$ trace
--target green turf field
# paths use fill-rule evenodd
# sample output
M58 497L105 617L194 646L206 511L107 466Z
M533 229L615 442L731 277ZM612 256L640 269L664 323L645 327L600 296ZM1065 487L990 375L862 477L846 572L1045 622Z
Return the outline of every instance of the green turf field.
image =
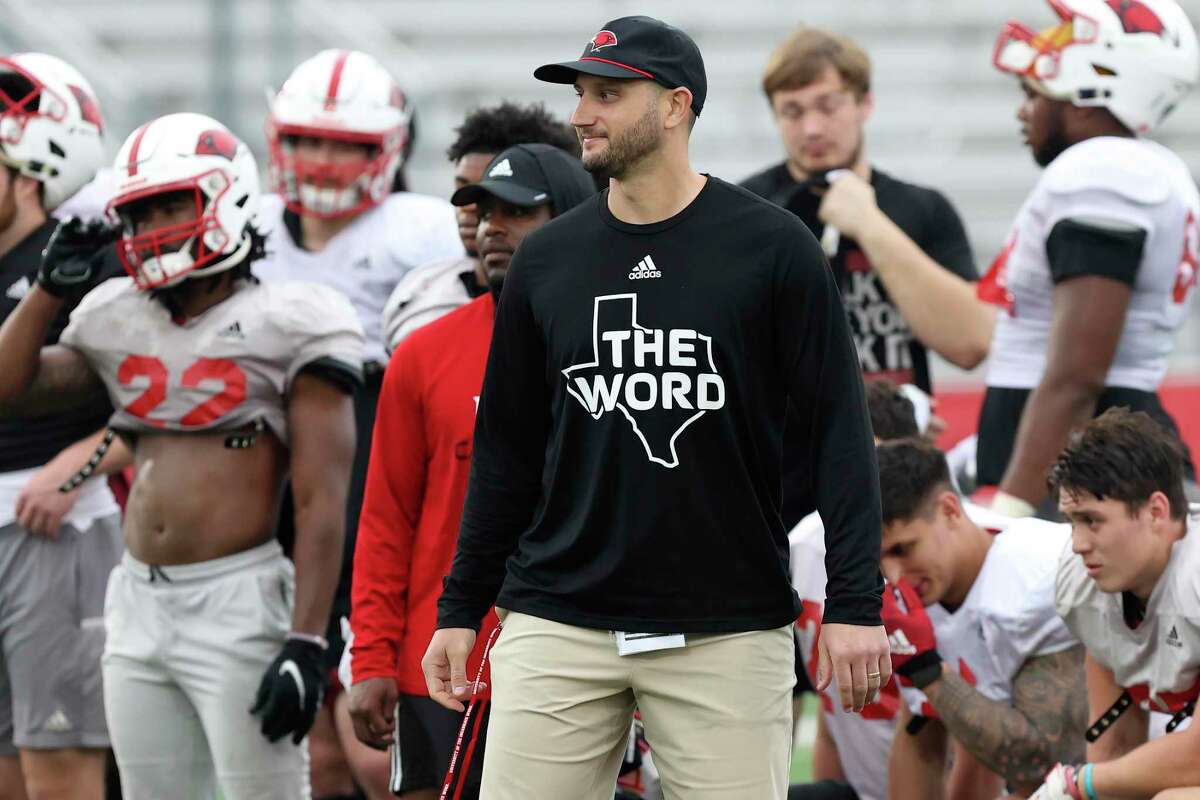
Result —
M790 781L794 783L801 783L809 781L811 777L812 743L816 728L816 715L818 708L818 700L816 696L811 694L805 694L802 715L796 739L791 768Z

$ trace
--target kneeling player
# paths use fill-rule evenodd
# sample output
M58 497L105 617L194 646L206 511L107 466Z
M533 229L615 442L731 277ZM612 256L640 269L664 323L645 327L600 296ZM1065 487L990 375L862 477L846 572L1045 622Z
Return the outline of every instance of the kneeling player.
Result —
M1035 797L1044 799L1113 797L1200 798L1200 727L1194 726L1148 742L1148 710L1173 713L1169 732L1193 711L1200 685L1200 515L1189 512L1183 491L1183 458L1174 436L1144 413L1112 408L1073 438L1052 469L1049 485L1058 492L1060 509L1071 521L1072 547L1063 553L1058 567L1057 600L1059 613L1088 651L1087 686L1094 726L1088 731L1090 762L1081 768L1057 766Z
M151 121L133 132L118 155L119 188L109 208L123 223L118 250L133 279L112 279L89 293L77 307L57 346L39 347L62 300L40 287L30 292L0 330L0 398L16 409L49 396L82 401L106 389L116 410L110 425L133 445L136 473L123 527L127 554L110 578L106 606L107 641L103 659L105 709L126 798L212 797L219 787L226 800L308 797L307 749L302 742L320 703L324 628L338 573L345 495L355 437L350 394L360 379L363 332L348 301L334 291L306 284L258 284L250 274L250 263L262 254L262 239L251 225L259 200L257 169L249 150L217 121L197 114L174 114ZM65 222L47 248L39 281L65 292L86 278L112 232ZM297 582L273 535L282 482L290 471L295 495Z
M788 800L883 800L887 795L887 757L901 700L895 680L882 687L878 698L857 714L843 710L832 686L819 694L821 710L817 718L816 739L813 746L812 783L791 785ZM791 580L803 608L795 626L798 639L797 673L798 687L807 683L810 688L818 684L819 661L818 642L828 576L825 569L825 529L819 514L814 512L803 518L789 534ZM873 380L866 383L866 397L872 428L877 442L919 435L915 405L902 389L887 380Z
M1034 519L1014 520L965 504L953 487L944 455L925 441L905 440L881 444L878 453L884 528L882 566L889 580L902 582L885 592L883 616L892 644L892 662L898 676L924 692L933 717L917 734L899 733L893 740L889 765L890 797L923 799L942 795L945 770L945 749L927 746L946 733L1023 797L1034 789L1052 763L1082 753L1076 733L1084 724L1083 651L1056 614L1054 604L1055 561L1068 540L1068 527ZM915 729L906 710L902 717L907 732ZM924 607L936 607L934 621Z
M882 800L888 796L888 759L902 701L898 683L893 680L881 688L877 701L869 703L860 714L843 711L830 689L820 693L821 706L813 748L812 783L791 785L788 800ZM818 643L826 586L824 525L816 512L805 517L789 534L792 583L803 605L796 629L801 653L797 660L798 684L805 680L811 685L818 684ZM909 385L898 387L889 380L873 380L866 383L866 399L876 443L920 436L930 417L929 399ZM955 742L952 769L948 778L951 787L971 787L981 791L970 796L987 797L987 790L998 788L998 780ZM931 727L920 740L923 748L942 752L946 750L945 732ZM939 605L930 609L931 615L944 614ZM956 791L954 797L966 796Z

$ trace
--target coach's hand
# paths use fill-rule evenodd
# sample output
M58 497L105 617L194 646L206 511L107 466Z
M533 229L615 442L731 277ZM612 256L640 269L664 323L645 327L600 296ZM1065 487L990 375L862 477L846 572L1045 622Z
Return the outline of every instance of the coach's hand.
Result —
M388 677L371 677L353 684L350 691L349 711L353 724L356 737L364 744L375 749L383 750L393 743L393 733L399 693L395 679Z
M877 698L880 687L887 684L891 676L887 636L883 626L864 626L834 623L821 625L818 643L819 661L817 692L823 692L836 677L840 699L845 711L861 712L864 706Z
M288 639L279 655L272 661L263 677L250 713L262 716L261 733L272 743L291 733L293 743L299 745L312 726L321 703L324 686L323 678L324 672L322 663L324 650L320 645L301 639Z
M119 229L98 220L87 222L71 216L59 223L42 254L42 260L38 276L38 283L43 289L56 297L62 298L68 295L81 295L91 288L100 271L106 250L119 238Z
M444 628L436 630L422 660L422 666L429 696L444 707L456 711L463 711L470 694L470 683L466 675L466 661L474 646L477 634L474 630L467 628Z
M882 616L891 648L891 662L903 685L914 685L921 690L941 674L942 659L936 648L936 637L932 623L916 591L902 579L894 584L889 583L884 586Z

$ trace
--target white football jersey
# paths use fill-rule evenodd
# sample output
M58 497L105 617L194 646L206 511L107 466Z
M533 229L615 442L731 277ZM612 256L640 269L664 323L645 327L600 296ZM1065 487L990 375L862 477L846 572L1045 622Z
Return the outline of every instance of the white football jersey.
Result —
M1045 244L1053 226L1065 219L1111 221L1145 230L1146 240L1118 346L1107 376L1106 385L1155 392L1166 370L1174 334L1186 318L1196 280L1200 196L1186 164L1169 149L1149 140L1118 137L1095 137L1069 147L1048 166L1017 215L1006 246L993 265L991 274L1011 295L1012 306L1008 313L999 313L989 356L987 385L1002 388L1032 389L1039 384L1044 370L1052 319L1053 282Z
M887 762L899 708L898 682L894 679L880 692L880 702L866 706L861 714L844 712L838 699L836 685L832 684L820 697L827 728L836 745L844 773L861 800L887 800ZM818 514L814 512L801 520L789 535L791 581L802 602L802 613L796 624L800 643L800 654L812 685L816 686L818 661L817 642L826 594L826 584L824 526Z
M412 270L403 277L385 304L382 317L382 330L386 349L390 353L414 330L467 303L473 298L462 279L463 273L474 273L476 262L475 258L465 255L431 262Z
M267 237L267 257L253 265L253 273L264 282L286 280L318 283L339 290L349 298L358 314L366 337L365 356L367 361L386 362L381 320L385 303L401 279L413 268L435 260L463 256L452 205L438 198L407 192L390 194L381 204L361 213L319 252L311 252L298 246L284 224L285 205L278 195L263 195L258 222L260 229Z
M1124 621L1122 593L1104 593L1088 575L1081 557L1072 552L1069 543L1060 552L1057 581L1057 610L1094 659L1112 671L1118 684L1128 690L1138 703L1153 710L1174 713L1200 694L1200 508L1193 505L1187 519L1187 534L1174 544L1165 570L1153 590L1146 605L1144 619L1132 630Z
M1027 659L1063 651L1078 643L1056 612L1054 604L1054 572L1062 545L1070 540L1069 526L1030 518L1013 519L974 504L964 503L965 514L974 522L995 536L980 572L964 600L953 614L939 604L926 607L935 630L938 651L945 661L982 694L995 701L1009 703L1012 699L1012 681ZM937 717L923 692L911 686L902 689L905 704L915 714Z
M993 532L995 537L978 576L959 608L934 621L939 653L985 696L993 701L1011 703L1013 679L1027 660L1065 650L1078 643L1056 612L1054 583L1058 556L1070 536L1069 526L1031 518L1011 519L968 505L966 511L971 520Z
M190 432L236 430L260 420L287 444L286 395L300 369L317 362L361 375L363 336L357 316L344 295L323 286L294 282L243 284L231 297L181 325L174 321L165 306L148 292L138 291L130 278L114 278L93 289L76 307L59 342L82 353L106 387L115 410L110 425L119 432Z

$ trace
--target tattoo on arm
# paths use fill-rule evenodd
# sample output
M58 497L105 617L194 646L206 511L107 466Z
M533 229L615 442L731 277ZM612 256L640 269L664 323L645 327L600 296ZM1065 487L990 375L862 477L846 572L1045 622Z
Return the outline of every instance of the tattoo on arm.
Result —
M1032 790L1040 784L1046 772L1058 761L1069 763L1083 760L1087 707L1082 648L1075 647L1058 653L1033 658L1025 663L1014 680L1012 705L995 702L986 698L956 674L948 672L927 688L927 695L950 732L978 760L1010 782L1012 788Z
M0 416L40 416L67 411L100 399L104 397L104 387L83 356L78 351L62 346L54 345L42 349L37 370L32 381L23 394L0 404Z

